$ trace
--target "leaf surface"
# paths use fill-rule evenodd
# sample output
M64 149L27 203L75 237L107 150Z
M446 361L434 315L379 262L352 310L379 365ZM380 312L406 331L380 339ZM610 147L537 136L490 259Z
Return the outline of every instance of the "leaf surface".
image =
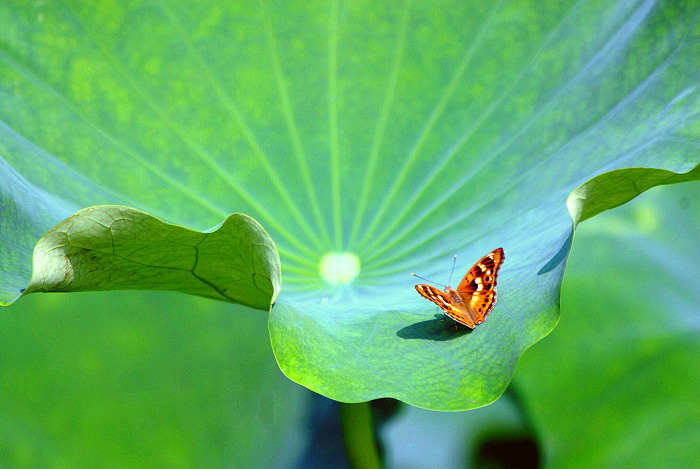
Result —
M259 309L268 310L280 289L279 260L274 245L260 225L254 219L242 214L233 214L213 231L203 233L168 224L138 210L119 206L98 206L85 209L68 218L51 230L38 242L33 255L33 276L25 295L36 291L49 292L118 290L163 290L178 291L223 301L235 302Z
M644 189L669 180L647 171L663 170L687 179L697 178L700 102L698 7L692 3L645 1L625 2L442 2L428 6L417 2L246 3L184 6L170 2L91 5L79 2L39 5L5 4L0 9L0 67L0 155L16 177L1 173L0 197L14 202L2 207L18 221L3 225L2 296L9 303L28 284L33 242L79 208L103 204L131 205L159 218L202 230L240 211L259 221L274 241L281 259L283 288L270 314L270 336L280 367L292 379L333 399L355 402L388 395L430 409L461 410L485 405L498 397L509 382L521 353L553 329L559 318L559 289L573 237L573 222L625 202ZM457 276L495 247L503 247L507 257L500 274L498 303L486 321L472 332L457 331L414 291L411 272L445 283L453 254L458 254ZM597 176L609 183L592 189L586 183Z

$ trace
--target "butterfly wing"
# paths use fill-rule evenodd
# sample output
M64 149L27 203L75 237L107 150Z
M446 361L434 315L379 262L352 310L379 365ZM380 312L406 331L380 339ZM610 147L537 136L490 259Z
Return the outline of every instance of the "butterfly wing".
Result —
M419 294L425 298L433 302L437 305L449 316L456 321L473 329L475 326L474 322L457 307L452 299L444 292L432 286L423 284L419 284L414 286Z
M497 294L496 289L498 272L505 259L503 248L498 248L485 256L474 265L468 272L459 284L457 290L460 295L469 309L476 314L477 319L476 324L482 323L493 308L496 302L496 298Z

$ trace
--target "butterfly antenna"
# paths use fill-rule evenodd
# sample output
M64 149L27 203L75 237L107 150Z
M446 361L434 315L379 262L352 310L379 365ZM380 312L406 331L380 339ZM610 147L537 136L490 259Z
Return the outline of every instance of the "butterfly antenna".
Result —
M411 273L411 275L423 280L429 283L431 283L440 286L445 287L445 286L439 283L432 281L429 280L415 274L416 273Z
M455 268L457 255L455 253L454 258L453 265L452 269L448 283L448 285L451 284L451 279Z

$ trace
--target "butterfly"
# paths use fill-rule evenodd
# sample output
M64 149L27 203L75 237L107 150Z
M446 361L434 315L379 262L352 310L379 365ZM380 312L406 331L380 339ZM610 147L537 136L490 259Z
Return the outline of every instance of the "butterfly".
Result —
M414 286L420 295L436 304L450 317L457 322L463 324L472 329L477 325L483 323L486 317L495 306L497 293L496 289L498 272L505 259L503 248L497 248L483 257L469 270L456 289L446 285L444 292L430 285L420 284Z

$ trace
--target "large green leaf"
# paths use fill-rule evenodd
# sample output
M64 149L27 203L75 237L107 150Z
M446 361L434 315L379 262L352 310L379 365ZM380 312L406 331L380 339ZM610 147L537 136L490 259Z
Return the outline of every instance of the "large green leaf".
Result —
M646 194L620 213L611 212L582 226L570 260L562 295L563 318L555 331L525 354L513 379L541 439L549 467L698 467L700 460L696 445L700 438L700 407L696 396L700 385L700 333L698 312L700 308L700 253L697 248L700 231L700 183L693 183Z
M635 180L631 188L602 184L603 191L585 191L580 213L566 211L570 192L603 172L635 166L686 174L698 164L698 113L700 109L697 4L646 1L630 2L494 2L313 3L273 2L210 5L142 2L91 5L77 2L32 6L6 4L0 7L0 66L0 133L3 159L14 169L1 174L3 207L23 223L3 227L3 270L14 274L3 290L27 286L32 242L79 207L109 203L132 205L167 221L201 229L216 224L233 212L245 212L263 225L279 249L284 283L268 324L280 368L295 381L335 399L353 402L388 395L422 407L446 410L466 409L490 403L506 388L520 354L554 327L559 317L559 289L573 234L572 219L626 202L641 189L665 182L646 171L615 173L618 180ZM483 254L501 245L507 257L499 279L499 302L485 323L472 332L454 332L451 325L435 318L435 307L414 293L410 271L444 282L455 252L460 275ZM46 207L47 217L34 217L32 206Z
M255 308L268 310L280 289L279 260L274 245L260 225L248 216L241 214L234 214L212 232L201 233L165 223L143 212L120 206L98 206L85 209L70 217L51 230L39 241L34 251L33 277L24 294L35 292L117 290L164 290L179 291L219 300L239 303Z

